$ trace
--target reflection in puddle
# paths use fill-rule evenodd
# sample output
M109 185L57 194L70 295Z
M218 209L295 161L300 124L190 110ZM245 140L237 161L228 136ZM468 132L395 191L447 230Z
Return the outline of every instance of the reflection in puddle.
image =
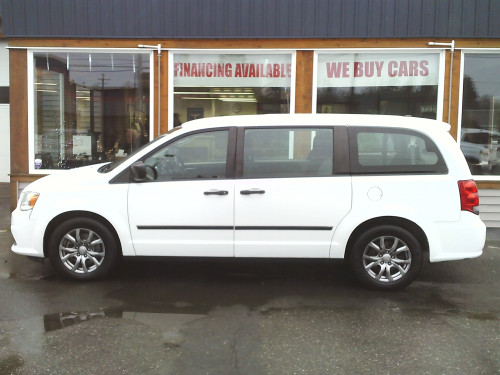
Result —
M101 311L97 312L74 312L54 314L44 315L44 331L48 332L64 328L87 321L96 318L102 318L106 317L105 311Z
M25 319L12 322L8 333L4 338L10 341L10 347L13 353L23 353L23 355L36 355L45 352L46 334L56 331L80 325L84 325L97 320L103 321L108 320L105 324L114 327L118 324L117 319L122 319L148 327L153 331L159 333L161 337L161 346L166 350L175 350L181 347L185 340L182 332L186 325L205 317L207 314L192 313L193 308L189 307L182 309L172 306L172 312L167 313L155 312L136 312L118 308L104 309L95 311L69 312L50 314ZM18 361L14 357L0 357L0 374L12 373L4 370L24 365ZM179 305L186 306L183 302Z
M69 327L96 319L111 318L132 320L160 329L165 332L170 332L178 331L183 325L206 316L205 314L187 313L163 313L137 312L114 309L107 309L91 312L69 312L54 314L48 314L43 317L43 332L49 332Z
M188 325L207 316L206 314L192 313L194 307L188 303L181 302L170 307L172 312L165 313L161 312L128 311L124 308L99 309L92 311L69 312L50 314L4 323L8 328L0 337L8 346L4 352L0 351L0 375L18 373L19 369L32 364L32 358L40 358L46 353L59 346L65 347L76 337L92 340L96 332L123 332L135 325L137 330L143 334L142 339L147 336L159 340L157 347L161 348L165 352L171 352L175 353L182 348L186 341L184 330ZM108 336L104 339L120 340L120 335L113 339ZM65 330L63 334L53 334ZM66 354L71 356L71 349Z

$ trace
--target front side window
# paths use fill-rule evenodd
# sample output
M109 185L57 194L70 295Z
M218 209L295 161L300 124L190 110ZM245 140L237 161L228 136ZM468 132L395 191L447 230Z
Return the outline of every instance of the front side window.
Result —
M226 169L229 131L225 130L193 134L184 137L169 144L146 159L145 164L155 168L158 176L157 181L196 179L220 179L226 177Z
M121 159L150 140L150 55L142 53L115 53L33 52L33 83L34 101L33 110L34 124L32 165L30 169L65 169Z
M439 53L329 53L318 53L317 64L317 92L316 113L380 114L393 115L408 115L434 119L438 118L438 96L440 57Z
M333 171L333 129L307 128L303 129L246 129L244 140L243 171L243 178L305 177L331 176Z
M447 173L446 165L435 143L425 135L410 131L400 130L381 130L357 128L350 128L350 136L351 166L353 173L365 173L369 174L384 173Z
M460 146L473 175L500 175L500 83L497 79L500 75L500 53L464 53L463 95L462 102L461 133Z
M273 113L290 113L291 108L292 53L280 54L216 54L212 53L198 54L192 54L172 53L174 96L172 122L174 127L191 120L208 117Z

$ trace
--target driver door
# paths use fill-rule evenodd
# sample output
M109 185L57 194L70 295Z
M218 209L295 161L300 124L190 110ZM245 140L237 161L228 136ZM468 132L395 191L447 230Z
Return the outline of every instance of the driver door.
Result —
M230 178L233 163L227 161L232 159L234 154L230 148L230 128L189 134L173 141L145 159L144 163L156 169L158 176L154 181L139 183L131 182L128 195L129 223L134 247L137 255L152 256L214 256L233 257L234 207L234 180Z

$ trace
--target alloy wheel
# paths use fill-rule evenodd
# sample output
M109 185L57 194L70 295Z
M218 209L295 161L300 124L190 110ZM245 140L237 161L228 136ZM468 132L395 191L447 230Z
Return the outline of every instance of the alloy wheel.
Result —
M95 232L89 229L83 228L75 228L66 233L62 238L59 245L59 256L62 263L66 268L72 272L79 274L85 274L94 272L100 267L105 257L105 246L101 237Z
M363 251L363 265L365 270L371 278L384 283L390 283L398 280L404 277L410 269L412 261L411 251L407 244L399 238L392 236L381 236L370 241Z

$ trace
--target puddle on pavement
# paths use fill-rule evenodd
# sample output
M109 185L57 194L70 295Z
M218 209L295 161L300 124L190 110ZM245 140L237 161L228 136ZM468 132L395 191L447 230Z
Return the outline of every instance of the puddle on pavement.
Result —
M499 320L499 318L498 314L487 312L489 313L467 313L467 317L472 319L486 321L494 321Z
M127 311L123 309L107 309L95 311L75 312L69 312L43 315L43 332L49 332L67 328L93 320L100 319L123 319L132 320L154 327L161 329L163 331L176 331L185 324L198 319L205 317L207 313L195 313L190 306L188 312L182 313L178 312L178 308L173 310L177 312L143 312Z
M24 356L37 355L44 351L44 342L43 336L49 333L67 329L74 326L87 324L92 321L109 319L109 324L115 324L117 319L121 319L147 327L151 330L161 334L161 346L164 350L173 351L181 348L185 339L182 331L185 326L197 320L204 318L207 315L194 313L191 306L187 306L188 312L182 313L174 306L172 312L140 312L117 308L105 309L93 311L69 312L50 314L10 322L9 346L15 349L16 353L23 353ZM14 353L3 356L0 351L0 374L12 374L17 373L18 369L25 365L24 358ZM186 303L180 302L181 307Z
M0 359L0 374L12 374L16 373L16 371L24 365L24 360L21 356L14 354L13 354Z
M54 278L54 279L57 277L52 274L42 274L38 275L24 274L12 273L0 272L0 279L10 279L31 280L44 280Z
M98 319L123 319L132 320L160 329L164 332L174 332L180 329L184 325L196 320L207 316L209 312L207 309L198 309L186 302L178 302L172 306L171 311L167 312L128 311L127 309L106 309L94 311L72 312L57 313L44 315L40 322L40 327L36 330L46 332L50 332L67 328L76 325ZM489 312L480 313L461 311L452 308L451 310L435 311L427 311L427 313L462 317L469 319L494 321L499 320L499 313ZM421 314L423 311L416 309L415 310L402 308L393 309L393 310L405 314ZM264 315L270 311L281 310L287 310L287 307L274 307L259 312ZM33 324L33 318L29 318L30 329L34 329ZM317 309L322 309L327 307L316 306ZM19 321L20 325L23 326L23 321ZM176 346L177 343L168 343ZM291 309L299 308L296 306Z

